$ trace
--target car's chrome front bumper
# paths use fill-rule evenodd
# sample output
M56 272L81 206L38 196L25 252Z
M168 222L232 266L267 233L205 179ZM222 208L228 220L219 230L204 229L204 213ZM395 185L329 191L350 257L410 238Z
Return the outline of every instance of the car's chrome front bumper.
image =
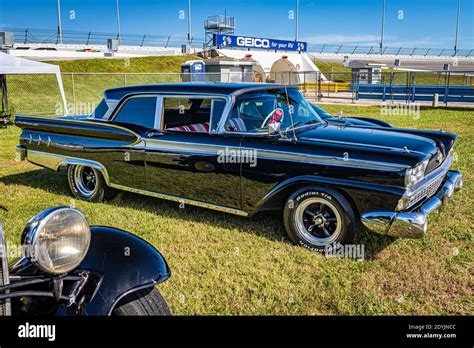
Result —
M428 215L437 210L440 206L445 205L452 195L454 191L460 190L463 184L462 173L458 171L449 171L447 174L447 179L443 186L439 189L437 193L422 205L418 210L411 212L387 212L383 211L366 213L361 216L361 221L366 228L374 232L393 236L411 238L421 238L427 233Z

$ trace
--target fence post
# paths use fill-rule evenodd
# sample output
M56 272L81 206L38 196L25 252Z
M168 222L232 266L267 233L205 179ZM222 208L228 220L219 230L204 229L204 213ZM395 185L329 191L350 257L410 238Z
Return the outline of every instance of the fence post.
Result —
M71 73L72 85L73 101L73 108L72 113L75 114L76 114L76 103L75 86L74 73Z
M28 31L28 27L25 31L24 42L25 45L27 43Z
M89 45L91 35L91 31L90 33L89 31L86 43L86 45Z
M322 74L323 73L319 72L318 77L318 90L317 99L319 102L322 98L323 97L321 89L322 78Z

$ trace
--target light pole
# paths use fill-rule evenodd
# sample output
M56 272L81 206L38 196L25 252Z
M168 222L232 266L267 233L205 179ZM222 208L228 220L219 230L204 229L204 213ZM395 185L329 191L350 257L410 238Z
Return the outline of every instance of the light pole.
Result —
M58 44L62 44L62 36L61 19L61 13L60 0L57 1L57 5L58 23L58 39L57 37Z
M459 25L460 13L460 0L458 0L458 9L457 14L456 27L455 40L454 51L454 55L456 55L457 54L458 38Z
M191 0L188 0L188 42L189 46L191 46L192 40L192 36L191 19Z
M298 41L299 33L299 0L296 0L296 30L295 41Z
M383 52L383 48L384 30L385 19L386 5L386 0L383 0L382 18L381 27L381 33L380 50L380 54L384 53Z
M120 45L121 38L120 37L120 17L119 4L119 0L116 0L116 4L117 20L117 29L118 31L117 38Z

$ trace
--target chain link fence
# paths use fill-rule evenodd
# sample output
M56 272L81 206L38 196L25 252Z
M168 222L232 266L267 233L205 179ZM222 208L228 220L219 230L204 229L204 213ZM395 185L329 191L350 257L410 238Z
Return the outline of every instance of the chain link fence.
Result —
M89 114L100 101L105 89L133 85L187 82L233 82L262 83L267 82L296 85L310 101L322 101L340 100L350 102L369 99L381 101L394 100L409 102L422 101L431 102L437 93L440 103L461 102L474 104L474 72L453 73L447 72L389 72L372 73L334 72L287 72L271 73L265 78L255 73L246 74L238 73L200 73L196 74L170 73L63 73L62 77L68 106L68 114ZM52 75L8 75L7 80L10 114L59 115L65 114L56 78Z

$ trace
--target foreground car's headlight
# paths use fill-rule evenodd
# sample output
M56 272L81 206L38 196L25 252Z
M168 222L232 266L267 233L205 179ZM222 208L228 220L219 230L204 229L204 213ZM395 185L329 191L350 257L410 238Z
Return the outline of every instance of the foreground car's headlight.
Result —
M428 159L416 166L417 167L407 169L405 177L405 188L409 188L415 185L422 180L425 176L425 172L429 162L429 160Z
M55 274L60 274L69 272L78 266L85 256L89 247L91 236L89 225L83 214L77 210L67 207L50 208L34 217L27 223L21 238L21 243L25 248L27 257L42 271Z

